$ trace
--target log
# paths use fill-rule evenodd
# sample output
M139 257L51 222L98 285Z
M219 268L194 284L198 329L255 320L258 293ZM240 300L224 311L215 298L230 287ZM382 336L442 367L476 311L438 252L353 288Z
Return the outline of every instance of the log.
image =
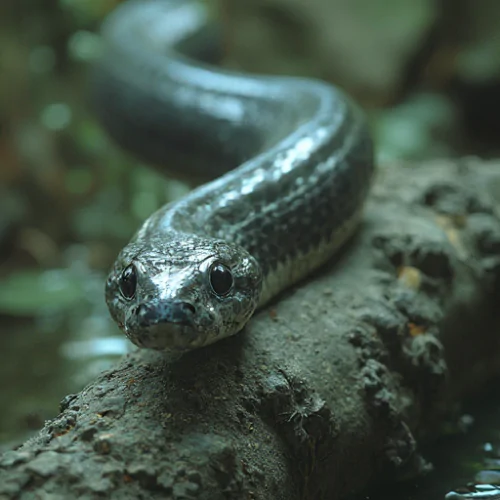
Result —
M256 315L245 330L234 337L186 355L174 362L158 352L136 350L77 394L64 397L59 414L32 439L0 456L0 499L62 498L260 500L336 499L381 483L422 473L430 467L419 453L419 444L436 436L440 425L463 397L500 373L500 345L498 305L500 276L500 162L466 158L455 161L435 161L420 165L389 165L381 168L368 203L364 222L355 238L331 264Z

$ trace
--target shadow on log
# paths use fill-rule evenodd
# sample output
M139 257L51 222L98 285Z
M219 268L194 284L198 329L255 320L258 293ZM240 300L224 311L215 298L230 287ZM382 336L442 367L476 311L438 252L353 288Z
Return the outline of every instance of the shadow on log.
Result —
M170 363L158 352L138 351L126 356L115 369L103 374L79 394L67 396L61 404L61 413L21 447L0 456L0 498L86 498L136 499L140 498L273 500L336 499L378 483L422 472L427 466L416 450L419 440L430 439L458 400L500 372L500 340L497 309L500 272L500 225L497 202L500 198L500 163L466 159L455 162L389 166L381 169L357 237L331 265L256 316L243 333Z

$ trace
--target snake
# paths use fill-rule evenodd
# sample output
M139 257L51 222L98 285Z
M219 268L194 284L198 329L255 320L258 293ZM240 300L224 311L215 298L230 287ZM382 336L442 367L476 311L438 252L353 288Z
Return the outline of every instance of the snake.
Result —
M220 30L207 6L194 0L129 0L108 13L101 26L101 50L90 74L90 107L111 141L148 164L204 180L185 196L166 204L148 217L120 252L105 283L105 297L112 318L135 346L182 354L232 336L243 329L255 312L304 280L336 255L359 227L374 171L374 144L365 112L341 88L322 80L296 76L250 74L218 65Z

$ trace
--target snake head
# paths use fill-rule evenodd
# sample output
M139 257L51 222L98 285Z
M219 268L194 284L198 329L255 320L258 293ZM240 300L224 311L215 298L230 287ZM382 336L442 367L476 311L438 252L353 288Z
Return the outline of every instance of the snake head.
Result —
M174 233L158 238L149 238L146 242L141 240L128 244L119 255L106 283L106 299L111 315L132 342L138 346L180 353L207 345L236 333L242 329L253 313L259 302L262 285L262 272L256 260L241 247L223 241Z

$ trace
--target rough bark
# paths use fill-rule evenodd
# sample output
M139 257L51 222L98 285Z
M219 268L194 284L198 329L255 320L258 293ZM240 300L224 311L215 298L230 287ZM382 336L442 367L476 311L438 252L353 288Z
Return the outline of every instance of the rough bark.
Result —
M260 500L335 499L377 483L420 472L426 463L418 456L417 442L432 436L455 402L500 372L500 341L497 306L500 271L500 223L497 211L500 192L500 163L466 159L455 162L438 162L422 165L397 165L381 169L366 211L365 221L356 238L332 264L258 314L242 334L169 363L160 353L141 351L133 353L78 394L64 398L60 414L20 448L0 456L0 498L92 498L255 499Z

